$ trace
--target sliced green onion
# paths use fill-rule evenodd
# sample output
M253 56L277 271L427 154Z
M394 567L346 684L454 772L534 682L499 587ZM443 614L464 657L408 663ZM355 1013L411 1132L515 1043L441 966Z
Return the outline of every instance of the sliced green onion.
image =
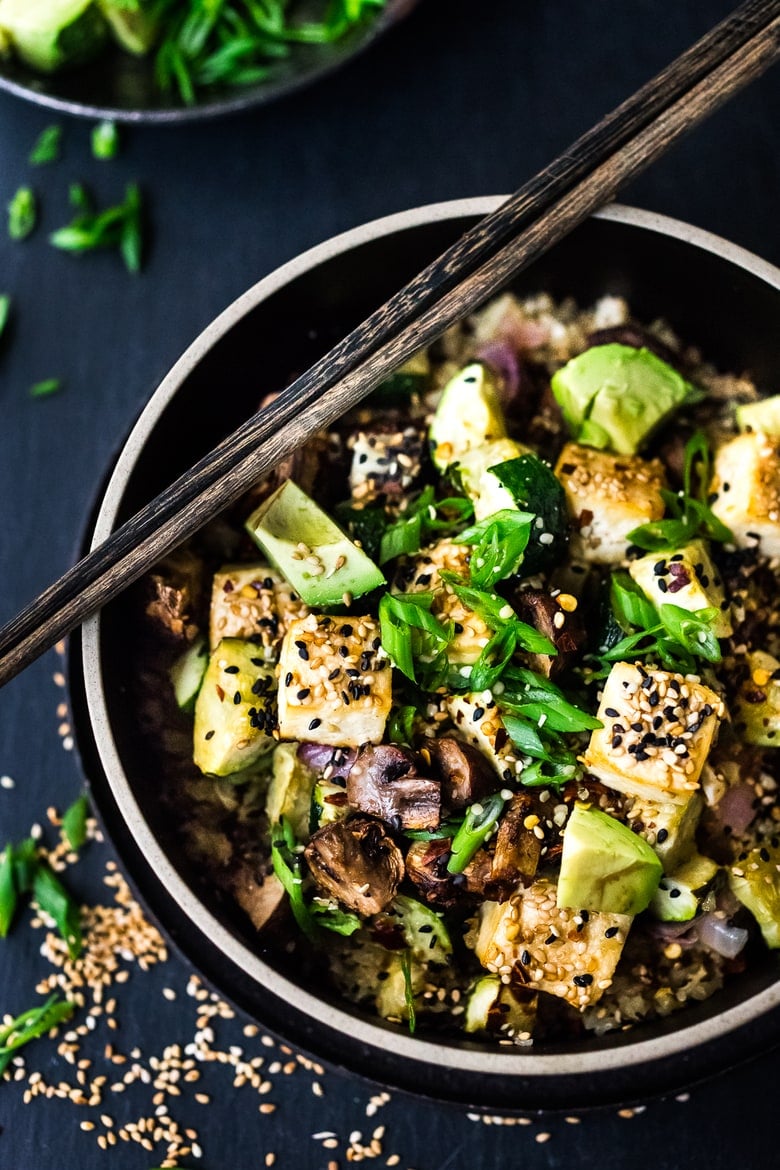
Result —
M447 868L450 873L455 874L462 873L474 856L490 835L500 816L506 802L500 792L493 794L484 800L469 807L461 826L452 842L451 853Z

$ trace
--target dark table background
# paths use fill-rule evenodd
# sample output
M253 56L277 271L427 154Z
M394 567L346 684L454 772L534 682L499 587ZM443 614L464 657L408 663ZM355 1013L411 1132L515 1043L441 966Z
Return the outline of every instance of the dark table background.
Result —
M723 0L683 5L661 0L534 0L523 5L514 0L427 0L405 24L335 77L278 105L226 121L186 127L126 130L118 159L99 163L90 157L87 123L66 120L62 162L33 170L25 161L36 134L57 118L6 96L0 97L0 206L25 182L41 197L42 227L25 244L11 244L0 231L0 290L14 296L14 322L0 349L0 620L9 616L72 561L94 494L123 436L158 381L204 325L246 287L306 247L368 219L423 202L511 190L728 11ZM383 1164L395 1152L404 1170L507 1166L546 1167L727 1167L776 1165L778 1054L765 1054L680 1098L652 1101L629 1118L613 1108L568 1124L563 1118L535 1119L528 1127L490 1127L446 1108L397 1096L367 1119L372 1086L334 1071L319 1077L324 1096L312 1092L313 1073L277 1077L266 1098L234 1088L228 1069L210 1065L201 1084L213 1099L207 1107L183 1098L176 1115L199 1131L202 1157L182 1160L209 1170L257 1170L273 1150L277 1166L324 1169L331 1158L343 1165L350 1132L385 1125ZM775 73L742 94L624 193L624 201L689 220L780 263L778 121L780 89ZM63 809L81 788L81 770L55 711L64 694L53 678L60 665L53 651L5 689L0 699L0 773L14 778L15 788L0 787L0 840L21 838L51 804ZM0 1169L67 1170L105 1163L143 1170L163 1157L126 1144L103 1153L78 1123L102 1112L39 1099L22 1108L22 1084L0 1084ZM138 179L147 198L151 230L144 274L127 276L115 254L70 258L49 248L45 233L69 219L67 183L85 180L105 203L120 198L126 182ZM154 1051L192 1037L192 1002L183 994L190 968L174 956L162 969L124 985L117 1013L116 1045ZM19 1012L35 1001L34 984L49 969L38 953L41 936L22 923L0 949L0 1012ZM95 843L68 880L85 901L105 900L101 879L112 848ZM124 1120L150 1112L148 1090L139 1084L104 1108ZM53 1082L66 1072L49 1041L28 1050L30 1070L39 1066ZM30 384L56 375L63 379L63 392L43 401L28 397ZM220 1039L268 1055L258 1042L243 1039L241 1018L222 1027ZM340 1149L327 1151L313 1133L335 1131ZM93 1046L96 1068L107 1036L96 1032ZM260 1115L257 1100L276 1102L276 1112ZM179 989L175 1003L162 997L162 987Z

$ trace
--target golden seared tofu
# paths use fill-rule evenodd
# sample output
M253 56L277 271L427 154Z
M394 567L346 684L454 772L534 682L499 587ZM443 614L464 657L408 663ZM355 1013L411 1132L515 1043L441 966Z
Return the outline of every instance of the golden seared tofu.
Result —
M454 636L448 647L448 659L458 665L472 665L478 658L491 637L491 632L483 620L458 599L450 586L441 579L440 571L445 570L469 580L469 546L446 540L424 550L401 566L395 582L396 589L405 592L432 592L434 596L430 611L444 623L451 622L454 630Z
M285 739L348 747L381 742L390 708L392 671L389 660L381 647L379 625L375 618L368 616L334 616L311 614L291 623L284 638L278 668L278 716L280 737Z
M233 637L259 640L266 661L275 661L285 632L290 621L305 616L309 611L287 581L267 565L262 563L224 565L213 577L210 616L210 643L212 650L222 638Z
M715 608L719 614L710 627L717 638L729 637L733 630L729 604L726 599L722 580L710 557L706 543L698 539L671 552L649 554L631 562L629 566L629 573L651 602L657 606L670 603L692 612L706 608Z
M399 431L360 431L348 441L352 451L352 462L349 480L353 500L365 505L383 497L401 497L410 490L420 474L424 452L424 439L417 427L411 426Z
M666 487L664 468L659 460L648 461L636 456L617 455L569 442L563 449L554 472L565 491L568 510L573 528L570 549L572 559L603 564L617 563L624 558L629 544L628 533L636 527L662 518L666 508L660 490Z
M735 543L740 547L750 547L760 543L760 552L767 557L780 556L780 437L759 432L741 434L726 443L716 451L711 485L712 511L732 531Z
M631 795L684 801L699 785L699 779L725 709L719 695L693 677L645 667L639 664L616 663L604 684L598 715L604 726L594 731L582 761L586 769L608 786Z
M580 1011L597 1002L609 987L633 919L630 915L580 911L557 906L557 886L554 880L543 877L526 889L520 888L506 903L486 902L481 906L475 951L480 962L488 971L524 984L531 990L542 991L564 999Z
M506 730L491 691L451 695L445 699L445 706L454 724L458 736L481 751L490 762L502 780L507 783L514 782L523 770L523 764Z
M696 791L682 799L650 799L646 797L634 797L626 810L626 817L630 827L647 841L661 861L666 874L674 873L694 852L696 831L704 806L702 794Z

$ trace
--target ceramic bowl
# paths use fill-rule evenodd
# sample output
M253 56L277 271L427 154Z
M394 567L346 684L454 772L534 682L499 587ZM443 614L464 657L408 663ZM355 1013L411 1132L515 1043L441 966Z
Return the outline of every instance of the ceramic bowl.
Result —
M127 599L122 597L85 626L73 673L74 695L82 713L81 742L97 805L135 887L163 928L222 993L236 1001L265 1026L320 1057L396 1088L492 1110L564 1109L640 1098L679 1087L745 1058L780 1039L780 986L776 961L769 955L710 999L653 1024L565 1045L527 1050L490 1045L475 1038L447 1040L409 1032L354 1009L312 982L302 983L202 881L184 855L159 805L157 781L128 696L126 668L133 651ZM99 501L93 536L95 543L193 463L255 408L261 369L263 393L284 386L292 372L305 367L500 200L481 198L423 207L370 223L317 246L256 284L230 306L194 341L153 395L123 447ZM522 291L544 290L588 304L607 292L625 296L639 320L662 316L724 370L748 371L763 386L777 385L776 323L780 314L780 271L729 243L675 220L615 205L592 218L521 275L515 286Z

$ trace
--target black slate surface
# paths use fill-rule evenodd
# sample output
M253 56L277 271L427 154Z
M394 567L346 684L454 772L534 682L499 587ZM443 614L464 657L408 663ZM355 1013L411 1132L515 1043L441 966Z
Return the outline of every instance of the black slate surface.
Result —
M24 183L41 197L41 227L25 244L0 239L0 290L14 296L14 322L0 345L0 569L0 619L5 619L72 561L95 490L128 427L160 378L201 328L247 286L309 245L375 216L429 201L512 189L723 15L729 4L558 0L528 3L425 0L418 12L369 54L323 85L258 113L200 127L127 131L119 159L100 163L90 158L87 123L66 121L62 162L34 170L26 162L30 145L52 116L4 96L0 101L0 206ZM213 1170L257 1170L272 1151L278 1166L322 1170L334 1159L343 1169L353 1130L366 1142L377 1125L386 1125L378 1166L395 1153L403 1170L509 1167L718 1167L773 1165L777 1157L773 1093L780 1057L760 1053L751 1063L692 1090L688 1098L652 1101L629 1118L612 1109L571 1122L556 1118L514 1127L488 1126L449 1109L396 1096L369 1118L365 1112L375 1088L341 1073L274 1072L268 1094L234 1085L230 1066L210 1063L201 1080L169 1103L172 1115L196 1130L203 1157L188 1156L181 1164ZM763 78L624 193L624 201L687 219L780 263L778 119L778 75ZM52 804L63 809L78 792L83 778L57 708L66 698L55 677L61 663L52 651L0 695L0 775L13 778L14 788L0 786L0 840L21 838ZM91 1108L39 1097L23 1107L23 1082L0 1084L0 1170L63 1170L107 1164L141 1170L160 1165L165 1151L121 1142L104 1153L96 1143L102 1112L120 1124L153 1113L152 1090L141 1082ZM89 1077L105 1072L104 1044L149 1055L191 1040L196 1026L187 965L175 958L119 988L116 1033L100 1024L78 1055L92 1060ZM51 250L45 234L68 219L67 183L86 180L103 202L115 201L136 178L148 198L150 237L145 272L132 279L111 254L74 259ZM23 920L0 948L0 1012L19 1012L35 1001L34 985L50 968L38 952L42 936ZM102 879L112 848L94 843L67 880L86 902L108 901ZM235 1045L284 1067L290 1057L243 1035L244 1018L214 1025L219 1048ZM75 1074L46 1039L27 1051L28 1072L38 1068L50 1083L75 1082ZM63 392L44 401L28 397L30 384L53 376L63 378ZM312 1134L335 1133L333 1150ZM193 1092L208 1092L211 1104L196 1103ZM264 1101L277 1105L271 1114L257 1111Z

